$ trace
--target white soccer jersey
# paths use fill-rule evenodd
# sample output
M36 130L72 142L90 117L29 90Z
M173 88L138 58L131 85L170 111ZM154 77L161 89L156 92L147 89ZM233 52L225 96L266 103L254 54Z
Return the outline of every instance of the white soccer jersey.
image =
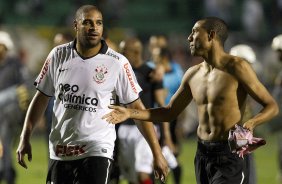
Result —
M127 59L122 55L109 48L102 39L102 47L98 54L90 58L84 59L80 57L74 48L75 43L73 42L56 47L51 51L46 60L41 72L35 82L37 89L48 96L55 96L52 120L52 127L49 139L50 158L57 160L73 160L83 158L90 156L102 156L112 158L113 156L114 143L116 136L114 125L110 124L100 118L105 114L110 112L109 105L115 103L115 97L117 94L120 103L127 104L132 102L139 98L139 93L141 89L137 82L135 75Z

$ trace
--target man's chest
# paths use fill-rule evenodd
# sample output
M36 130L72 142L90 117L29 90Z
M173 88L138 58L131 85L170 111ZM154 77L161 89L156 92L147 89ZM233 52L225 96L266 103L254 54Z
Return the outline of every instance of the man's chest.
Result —
M74 61L62 64L56 71L56 79L55 83L56 83L55 87L60 90L64 86L69 88L73 87L80 91L90 91L95 92L93 91L109 90L113 90L113 87L117 78L117 67L114 69L113 65L108 62L90 62L80 61L74 60Z
M237 89L238 87L238 83L236 79L231 75L225 72L220 71L216 70L208 73L204 73L200 72L194 76L193 77L189 82L189 83L193 97L198 104L201 104L212 103L218 100L224 100L224 99L234 95L236 96Z

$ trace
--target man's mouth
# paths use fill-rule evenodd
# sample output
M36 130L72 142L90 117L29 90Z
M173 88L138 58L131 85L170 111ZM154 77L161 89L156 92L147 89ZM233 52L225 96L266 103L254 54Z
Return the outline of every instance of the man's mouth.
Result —
M89 33L87 36L87 37L92 38L98 37L100 35L97 33Z

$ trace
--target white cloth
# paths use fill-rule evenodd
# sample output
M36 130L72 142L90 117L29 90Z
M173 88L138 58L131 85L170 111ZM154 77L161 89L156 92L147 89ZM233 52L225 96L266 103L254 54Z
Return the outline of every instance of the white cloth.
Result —
M131 66L126 58L122 55L107 47L104 41L102 41L102 49L98 54L90 58L84 59L79 56L73 46L73 42L68 43L54 48L49 54L43 67L36 81L38 90L49 96L55 96L55 100L53 109L52 124L49 142L50 158L57 160L73 160L83 158L90 156L102 156L112 158L113 156L114 142L116 138L115 128L113 124L110 124L100 118L111 110L107 107L114 102L117 94L120 102L126 104L135 101L139 96L141 89L138 84Z
M123 176L129 181L133 183L137 183L137 172L141 172L151 174L153 170L153 156L150 148L148 144L143 136L140 132L136 125L120 125L119 129L118 130L119 146L118 161L120 168L122 176Z

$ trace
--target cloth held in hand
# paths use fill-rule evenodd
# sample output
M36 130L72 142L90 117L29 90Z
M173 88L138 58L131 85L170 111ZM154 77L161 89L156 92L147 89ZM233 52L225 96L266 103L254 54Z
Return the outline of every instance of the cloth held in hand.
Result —
M230 148L233 153L237 153L239 156L243 158L243 156L250 153L259 147L266 144L266 142L264 139L255 137L253 136L252 132L247 129L242 127L242 126L236 124L235 127L235 129L231 129L229 132L229 136L228 140Z

